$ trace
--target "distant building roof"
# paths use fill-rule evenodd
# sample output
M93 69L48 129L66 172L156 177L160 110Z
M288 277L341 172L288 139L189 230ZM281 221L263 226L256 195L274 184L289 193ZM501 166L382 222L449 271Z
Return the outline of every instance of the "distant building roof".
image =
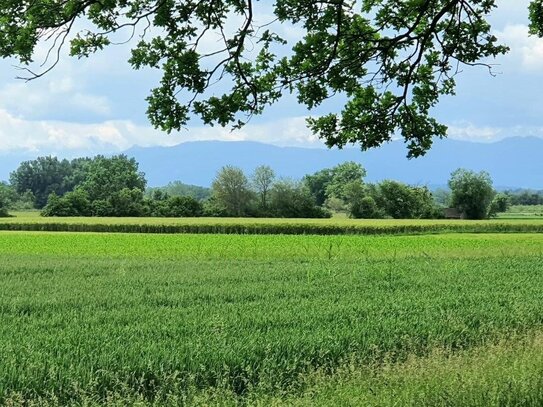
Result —
M443 210L444 216L447 219L464 219L464 214L461 212L456 208L446 208Z

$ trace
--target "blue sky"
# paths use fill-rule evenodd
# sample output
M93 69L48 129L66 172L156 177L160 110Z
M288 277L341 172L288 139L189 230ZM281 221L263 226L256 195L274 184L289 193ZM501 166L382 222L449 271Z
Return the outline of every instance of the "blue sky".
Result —
M145 98L160 76L154 71L133 71L126 61L129 55L129 46L116 46L84 60L63 57L58 66L44 78L28 83L14 79L20 72L13 67L14 61L0 61L0 154L27 152L34 154L51 154L72 155L117 152L135 146L173 145L184 141L205 140L250 140L286 145L319 147L323 145L305 129L305 118L308 112L291 97L284 99L240 131L232 132L228 129L203 127L195 120L185 132L167 135L154 130L147 122ZM491 17L496 36L512 48L509 54L494 61L496 76L490 76L484 68L466 68L458 78L457 96L445 98L433 113L438 119L449 126L449 138L487 142L513 136L543 136L543 97L539 91L543 77L543 40L528 36L527 6L530 0L499 0L499 7ZM293 28L285 27L286 34L294 38L297 34ZM43 46L37 53L43 55Z

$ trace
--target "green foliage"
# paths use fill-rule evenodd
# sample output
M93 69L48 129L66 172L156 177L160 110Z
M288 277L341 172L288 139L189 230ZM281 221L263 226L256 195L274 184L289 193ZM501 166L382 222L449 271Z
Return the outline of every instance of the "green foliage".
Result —
M529 7L530 25L530 33L538 36L543 38L543 0L532 0Z
M81 216L91 216L92 214L91 206L92 204L87 193L80 189L75 189L77 190L65 194L64 196L60 197L53 193L49 196L47 204L42 211L42 216L74 217Z
M0 217L7 217L8 215L8 209L10 205L13 198L14 191L13 190L10 186L2 182L0 182Z
M349 214L351 218L361 218L372 219L385 217L382 209L378 207L374 199L371 194L375 195L375 189L370 185L363 184L359 179L358 181L352 181L344 186L345 195L349 209Z
M356 142L364 149L378 146L400 133L407 144L409 156L419 156L430 148L434 137L444 137L447 128L431 117L431 110L443 95L454 95L458 64L477 65L506 52L507 48L499 44L486 18L496 6L496 0L452 0L418 1L389 0L339 1L281 0L269 5L262 2L222 0L212 1L99 0L35 1L3 0L0 5L0 57L17 57L23 65L32 63L37 47L48 39L53 43L53 56L64 43L69 43L71 56L85 57L116 42L118 36L133 28L142 35L128 62L136 69L152 68L162 70L163 77L147 99L149 119L154 126L168 132L184 128L191 117L199 117L204 123L240 127L251 117L278 101L286 93L295 93L299 102L312 110L336 95L338 103L345 103L340 114L332 113L308 119L309 128L330 146L342 147ZM542 34L541 0L534 0L530 6L531 32ZM292 26L301 34L290 42L280 36L282 25ZM211 52L201 39L209 37L221 39ZM209 89L217 81L221 82L224 95ZM71 33L81 20L85 21L85 29ZM151 31L144 28L148 23L156 29ZM28 77L40 76L29 70Z
M451 195L452 195L450 190L441 188L438 188L432 192L432 195L434 199L435 204L439 207L444 208L449 208L451 205Z
M7 217L9 216L8 211L8 203L6 197L4 196L0 193L0 217Z
M270 204L274 217L295 218L326 218L331 217L331 214L317 205L312 195L302 182L297 182L287 179L283 179L274 184L270 192Z
M435 199L427 188L410 186L394 181L386 181L378 185L364 184L366 172L361 165L354 162L346 162L304 177L300 183L287 181L276 182L273 170L267 166L260 166L255 170L250 183L241 169L228 166L219 171L211 189L185 185L179 182L172 183L163 188L152 188L143 193L146 183L143 173L139 172L135 159L121 155L108 158L103 156L60 161L56 158L46 157L24 163L12 175L13 187L0 183L0 193L4 194L7 207L13 209L28 207L33 196L32 189L20 195L16 189L24 190L23 183L39 185L41 189L33 188L39 196L45 191L58 189L64 191L64 196L54 192L50 195L52 200L42 212L44 216L153 217L191 217L198 216L223 217L288 217L311 218L329 217L330 213L321 206L336 212L345 212L354 218L440 218L444 214L434 203ZM208 198L201 205L192 198L174 199L184 196L179 193ZM517 199L534 198L539 199L539 195L525 192ZM441 199L441 206L450 200L446 193ZM491 207L488 216L496 211ZM508 193L512 202L515 196Z
M203 205L197 200L189 196L165 196L161 199L157 199L157 197L153 195L153 199L147 202L150 208L150 215L160 217L195 217L202 216L203 212Z
M382 207L387 216L398 219L414 218L413 213L414 207L413 196L409 187L402 183L395 181L388 180L380 183L378 187L378 198L379 206Z
M327 198L326 192L327 190L327 186L331 183L332 177L332 173L331 169L324 169L310 175L306 175L303 179L304 183L314 197L317 205L319 206L323 206Z
M58 195L63 195L74 187L67 181L73 171L69 160L60 160L55 157L47 156L49 157L39 157L35 160L22 162L15 172L10 173L10 182L17 193L22 194L30 191L35 199L35 207L40 209L44 207L50 194L54 193Z
M352 184L363 184L363 179L366 175L366 172L360 164L353 162L345 162L330 169L331 175L330 181L326 186L326 197L334 197L345 201L348 199L350 191L353 187Z
M489 216L490 205L495 194L492 184L492 181L489 174L483 171L479 173L463 169L458 169L452 173L449 182L449 186L452 192L451 202L452 206L456 208L461 212L469 219L483 219Z
M525 190L516 190L514 191L506 191L505 194L508 195L511 205L523 205L527 206L532 205L543 205L543 191Z
M354 201L351 207L350 214L352 218L361 219L376 219L383 218L385 215L383 211L379 209L374 199L370 196L363 196L358 200Z
M496 216L498 213L502 213L507 211L511 205L508 194L500 193L495 195L490 205L489 212L489 216L492 217Z
M268 210L268 198L270 190L275 180L275 173L271 167L263 165L256 168L252 176L252 184L254 189L256 193L259 198L259 204L261 209L265 212Z
M152 197L155 191L161 191L166 194L170 196L185 196L193 198L199 201L203 201L207 199L211 196L211 190L208 188L193 185L185 184L179 181L174 181L163 187L155 188L148 188L145 195Z
M146 215L143 199L143 190L136 188L124 188L119 191L111 193L107 199L113 209L112 213L107 216L124 217L140 217Z
M333 213L344 213L348 211L348 209L344 201L338 198L332 197L326 199L324 207L329 210Z
M541 361L541 340L535 352L515 352L497 369L484 369L475 353L462 362L455 358L459 352L491 352L488 361L503 360L504 350L499 350L508 341L519 342L542 330L543 276L540 252L543 234L529 235L340 236L124 235L120 234L0 233L0 292L2 315L0 342L9 352L0 352L0 404L9 406L7 399L20 400L19 405L111 405L117 396L119 405L278 405L250 397L290 398L305 392L313 374L323 373L328 379L341 378L339 370L377 369L361 376L372 385L352 386L376 403L352 403L348 405L381 405L381 400L404 404L408 395L431 405L459 405L472 384L486 383L489 398L497 388L507 402L516 394L540 395L541 365L531 371L534 380L519 383L514 380L532 356ZM218 397L224 392L233 396L232 403L222 403L220 398L198 403L198 392L209 392ZM447 393L436 393L436 383L455 379L459 387L446 387ZM411 374L402 367L419 361L430 365ZM455 367L450 375L442 376L444 364ZM335 398L325 405L347 405Z
M210 198L203 203L203 216L208 217L227 217L228 215L227 210L217 198L212 195Z
M360 164L353 162L345 162L332 168L327 168L310 175L306 175L302 180L316 200L316 204L320 206L324 205L327 199L334 198L341 200L346 206L350 191L353 187L353 183L362 185L366 172Z
M377 188L376 197L377 204L384 212L388 216L397 219L431 218L436 217L437 210L434 206L434 202L431 192L425 187L414 187L395 181L386 180L380 183Z
M85 191L92 200L107 200L111 198L112 194L119 194L122 189L145 191L146 181L143 173L139 172L138 168L138 164L134 158L129 158L125 155L119 155L108 158L103 156L97 156L89 163L85 178L80 184L80 188ZM118 198L122 200L124 196Z
M142 173L138 172L138 165L134 158L130 159L123 155L107 158L99 155L93 159L86 158L73 160L72 162L65 161L61 162L68 165L70 170L63 174L60 183L77 189L65 193L63 197L54 192L49 197L47 204L42 212L42 216L60 216L64 217L77 216L143 216L147 214L143 198L143 192L146 182ZM28 166L24 163L20 168L25 168ZM47 190L54 187L45 185ZM53 163L57 159L51 159Z
M247 215L250 208L251 202L253 195L247 178L241 169L231 166L224 166L218 173L212 184L212 193L215 200L219 206L223 208L228 216L242 217Z

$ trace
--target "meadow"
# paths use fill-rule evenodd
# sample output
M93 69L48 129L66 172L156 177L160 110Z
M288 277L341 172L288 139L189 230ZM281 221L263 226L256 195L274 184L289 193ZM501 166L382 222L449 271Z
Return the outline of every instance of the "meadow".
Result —
M506 212L498 214L500 218L517 219L537 219L543 217L543 205L513 205Z
M356 234L365 235L388 234L471 233L543 233L543 217L514 216L481 221L462 220L409 219L405 220L391 219L350 219L346 217L334 217L330 219L236 218L154 218L61 217L41 217L38 212L14 212L12 217L0 219L0 230L11 231L42 231L132 233L147 233L170 234L182 233L227 234L289 234L322 235L349 235Z
M531 405L543 404L543 295L543 234L449 234L392 236L382 235L371 236L155 234L0 232L0 404L7 405Z

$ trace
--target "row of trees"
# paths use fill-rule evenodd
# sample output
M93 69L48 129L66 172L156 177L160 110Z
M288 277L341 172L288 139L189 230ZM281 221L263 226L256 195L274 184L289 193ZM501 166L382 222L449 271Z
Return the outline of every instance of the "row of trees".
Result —
M184 217L193 216L282 217L329 217L334 212L343 212L354 218L442 218L444 207L454 207L467 218L480 219L505 210L511 201L507 194L495 194L489 175L485 172L477 173L465 170L456 170L449 181L450 191L433 194L427 187L409 185L396 181L388 180L375 184L365 182L366 172L359 163L348 162L307 175L300 180L278 178L272 168L260 165L249 177L241 169L230 166L223 167L217 174L210 189L174 182L163 188L146 189L146 180L136 161L123 155L111 157L80 158L70 161L47 156L23 163L10 176L11 185L0 184L0 215L6 215L8 207L37 207L46 216L135 216Z
M440 205L426 186L412 186L396 181L386 180L376 184L367 183L363 180L367 173L362 166L354 162L346 162L335 167L325 169L306 176L300 181L277 179L272 169L266 166L258 167L250 177L246 176L241 169L233 167L225 167L219 172L212 185L211 197L204 205L204 213L213 216L321 217L328 216L333 212L344 212L353 218L394 218L399 219L422 218L439 218L444 216L443 207L455 207L460 215L469 219L482 219L506 210L509 203L508 196L494 192L490 176L485 172L477 173L462 169L453 172L449 181L450 192Z
M212 184L210 199L204 204L204 213L209 216L266 217L324 218L331 216L331 212L319 205L304 182L287 179L277 179L274 170L268 166L258 166L250 177L247 177L241 169L233 166L225 166L219 171Z
M524 205L528 206L535 205L543 205L543 191L523 190L509 190L504 192L508 199L511 205Z
M55 157L40 157L35 160L23 162L10 176L10 185L4 185L0 200L10 207L32 206L41 210L44 216L152 216L168 217L197 216L202 215L202 204L196 199L188 197L171 196L165 193L157 192L145 198L146 181L143 173L138 170L138 162L123 155L111 157L98 156L93 158L80 158L72 160L59 160ZM15 204L17 198L25 205ZM5 198L11 195L11 199Z

